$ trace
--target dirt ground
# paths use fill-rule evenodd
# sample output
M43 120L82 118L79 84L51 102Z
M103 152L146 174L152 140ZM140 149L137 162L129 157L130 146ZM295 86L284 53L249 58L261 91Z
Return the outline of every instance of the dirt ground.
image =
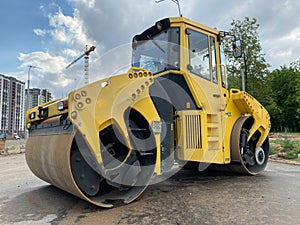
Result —
M82 225L91 224L146 225L151 224L162 225L225 224L266 224L279 225L286 224L299 224L300 218L299 212L300 208L300 166L289 165L280 163L269 162L266 170L257 176L248 176L214 171L202 173L192 170L182 170L169 179L157 184L149 186L139 199L131 204L111 209L105 209L97 207L74 196L43 182L32 174L26 164L24 154L0 156L0 225L67 225L71 224Z
M139 199L131 204L111 209L105 209L97 207L40 180L31 173L25 161L25 154L0 155L0 225L65 225L74 224L79 225L92 224L119 225L136 224L149 225L155 224L159 225L210 224L270 224L274 225L289 224L299 224L300 218L300 192L300 163L293 161L271 156L266 170L257 176L248 176L229 173L212 171L201 173L197 171L183 170L163 182L149 186ZM271 134L269 139L285 139L283 135ZM292 135L288 138L300 141L300 135Z
M270 140L285 140L283 139L287 138L294 141L300 141L300 133L286 133L288 134L280 133L270 133L269 136Z
M283 143L285 143L286 139L288 141L290 141L300 147L300 133L286 133L288 134L280 133L270 133L269 137L270 141L270 148L276 149L277 153L269 156L270 160L282 162L291 164L300 165L300 158L292 159L288 159L287 152L290 149L286 149L284 145L277 143L276 142L276 141L280 141Z

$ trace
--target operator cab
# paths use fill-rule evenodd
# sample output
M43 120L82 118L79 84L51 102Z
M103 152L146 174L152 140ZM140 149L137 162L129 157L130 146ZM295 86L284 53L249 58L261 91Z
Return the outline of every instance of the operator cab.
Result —
M222 39L226 36L233 36L226 32L222 31L220 32L216 30L194 22L182 17L177 18L167 18L159 21L153 26L133 38L132 47L133 51L132 60L132 66L140 68L144 68L148 71L151 71L154 75L169 70L175 70L188 71L192 76L195 75L211 82L215 84L219 84L226 88L226 74L225 57L224 52L221 46ZM235 40L233 52L236 57L241 57L242 55L240 43L240 40Z
M195 161L199 161L201 155L205 149L217 150L219 154L215 160L223 164L224 156L221 150L225 124L225 109L229 97L229 93L227 89L225 59L223 52L221 49L221 43L225 33L181 17L162 19L157 22L151 27L133 38L132 46L133 52L132 61L132 65L135 69L142 68L152 72L155 76L154 82L149 89L149 93L156 108L158 113L165 125L162 132L166 134L161 141L161 171L166 171L172 167L174 160L174 149L177 149L177 157L181 160L187 160L186 155L186 149L197 149L196 153L192 156L188 156L188 160ZM212 125L205 130L194 130L195 127L200 127L208 121ZM184 118L196 118L192 127L184 123ZM181 127L186 127L189 131L190 136L182 137L188 132L182 132ZM182 140L191 140L185 143L193 143L193 147L185 145ZM210 158L205 160L210 163ZM236 47L240 44L236 42Z

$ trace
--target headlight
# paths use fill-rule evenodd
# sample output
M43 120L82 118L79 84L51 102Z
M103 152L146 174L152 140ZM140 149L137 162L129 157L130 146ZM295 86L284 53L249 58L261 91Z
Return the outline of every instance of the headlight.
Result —
M60 111L62 111L68 108L68 101L66 100L64 101L58 102L57 105L57 109Z
M29 119L33 120L33 118L34 120L36 116L36 112L31 112L29 115Z

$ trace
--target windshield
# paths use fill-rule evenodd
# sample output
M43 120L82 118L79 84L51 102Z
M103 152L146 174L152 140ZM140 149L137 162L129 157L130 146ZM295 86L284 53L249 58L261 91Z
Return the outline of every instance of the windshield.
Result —
M133 63L132 63L134 67L140 67L152 72L154 74L167 70L174 69L179 69L180 65L179 64L179 56L180 52L179 41L179 36L180 36L178 27L174 27L163 31L160 33L152 37L146 34L146 40L139 41L133 45Z

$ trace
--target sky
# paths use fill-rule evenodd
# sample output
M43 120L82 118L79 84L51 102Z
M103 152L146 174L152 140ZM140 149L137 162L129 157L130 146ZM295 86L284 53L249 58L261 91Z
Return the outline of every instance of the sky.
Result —
M119 73L130 65L131 55L131 41L133 36L140 33L162 18L178 16L177 5L171 0L166 0L158 4L153 0L16 0L0 0L0 73L9 76L13 76L27 84L28 74L28 65L40 67L30 69L30 87L47 88L52 92L55 98L66 96L69 92L83 85L84 81L84 59L80 60L68 69L64 68L82 54L88 46L96 45L96 50L90 54L90 82ZM184 17L221 30L229 30L232 20L242 20L246 17L255 18L260 26L258 30L262 48L266 60L271 66L272 71L299 59L300 45L300 0L270 0L266 1L256 0L212 0L208 1L198 0L180 0L181 10Z

